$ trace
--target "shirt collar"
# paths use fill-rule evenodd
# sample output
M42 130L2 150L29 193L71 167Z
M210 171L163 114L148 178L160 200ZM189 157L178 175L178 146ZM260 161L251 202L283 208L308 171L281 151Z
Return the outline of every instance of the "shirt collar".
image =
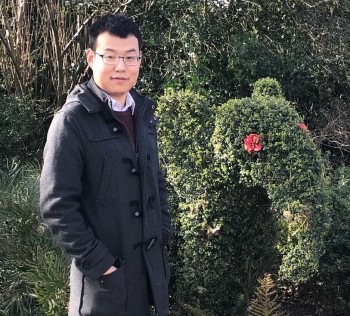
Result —
M131 109L132 115L134 114L135 106L135 102L130 93L128 92L126 96L126 100L125 105L124 107L121 106L119 102L114 99L104 91L101 89L100 89L106 96L108 100L109 107L114 111L118 112L122 112L127 111L130 107Z

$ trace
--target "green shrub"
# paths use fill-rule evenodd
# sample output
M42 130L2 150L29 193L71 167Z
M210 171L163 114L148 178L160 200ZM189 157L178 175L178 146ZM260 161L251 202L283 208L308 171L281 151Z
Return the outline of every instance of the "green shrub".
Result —
M349 285L350 285L350 167L342 167L337 170L332 180L332 190L329 195L331 198L331 206L329 214L330 220L330 225L325 238L325 251L321 258L318 278L327 290L331 289L336 291L337 295L350 297Z
M0 97L0 128L1 132L0 137L0 160L3 164L6 159L10 159L15 157L23 159L24 158L31 158L39 149L42 136L42 123L37 114L37 105L30 99L23 99L16 97L13 95L6 95L2 94Z
M258 95L254 91L255 97L250 98L230 100L219 109L216 121L216 128L213 141L217 158L220 162L220 171L225 178L231 175L239 178L239 182L249 186L259 185L267 189L269 198L274 203L273 207L282 210L298 211L305 200L313 197L314 193L323 177L324 167L321 155L308 132L302 130L299 125L303 120L288 102L282 97L273 97ZM244 139L251 133L261 134L262 138L261 142L263 146L262 151L249 153L244 148Z
M278 215L284 215L281 222L282 232L279 242L279 250L282 255L282 262L280 268L280 278L297 283L306 281L317 271L319 259L323 251L323 238L326 226L325 215L327 208L324 192L326 184L324 165L320 151L314 143L309 132L299 126L302 120L290 103L280 96L273 96L281 89L269 78L259 80L254 86L260 88L253 92L253 98L231 100L221 107L217 116L215 132L213 138L216 160L220 162L219 169L223 177L230 178L238 177L238 181L247 187L254 186L266 190L267 197L271 202L271 209ZM262 150L258 151L247 152L244 148L244 139L252 133L261 135ZM272 97L264 91L272 91ZM265 88L271 83L273 84L271 88ZM257 93L262 90L262 94Z
M159 130L160 153L167 173L167 178L177 195L178 205L175 221L178 225L177 247L181 260L175 272L177 276L176 290L177 300L210 314L227 315L231 313L236 314L245 309L251 292L255 287L256 279L276 261L276 253L274 246L276 239L276 222L269 208L270 203L260 191L242 186L234 178L224 182L215 168L214 154L211 142L215 119L215 109L209 98L202 94L189 91L175 91L170 89L159 99L159 111L161 115Z
M329 207L324 164L319 150L305 126L299 126L302 120L291 104L282 97L280 87L275 80L269 78L260 80L254 84L255 89L251 98L230 100L219 108L210 102L208 97L188 91L167 90L158 102L161 118L159 130L160 152L167 174L167 178L176 193L179 202L175 220L179 223L178 250L181 262L176 271L178 275L177 296L179 300L206 312L222 315L236 315L244 312L257 281L266 272L279 272L280 278L296 284L307 280L316 273L320 257L324 250L323 238L327 227L326 213Z
M208 146L212 131L213 118L210 101L204 95L186 90L177 92L170 88L159 98L159 105L158 110L161 115L161 119L159 129L159 145L161 158L163 163L168 171L167 176L175 190L184 200L197 199L204 191L203 181L205 181L205 177L206 171L211 165L212 156L208 153Z
M267 77L262 80L259 80L254 83L253 88L252 98L258 97L283 97L282 90L280 85L277 81L276 79L271 78Z

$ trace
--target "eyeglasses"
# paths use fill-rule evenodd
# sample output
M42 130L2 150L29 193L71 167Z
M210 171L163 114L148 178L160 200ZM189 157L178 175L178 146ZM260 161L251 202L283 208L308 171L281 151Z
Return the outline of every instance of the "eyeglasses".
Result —
M114 65L118 64L119 60L119 59L123 59L125 65L130 66L136 66L141 58L140 56L117 56L110 53L100 54L95 51L96 54L100 56L103 60L104 63L110 65Z

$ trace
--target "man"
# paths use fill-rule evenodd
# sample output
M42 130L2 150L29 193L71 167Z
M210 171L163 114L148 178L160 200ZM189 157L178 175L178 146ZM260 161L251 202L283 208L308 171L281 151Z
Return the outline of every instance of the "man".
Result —
M55 116L50 127L44 153L44 163L41 178L41 214L56 239L73 259L71 266L69 316L87 315L98 316L150 316L150 305L154 305L159 316L168 315L168 294L169 268L166 247L173 233L168 210L165 182L159 167L156 130L157 119L154 115L156 105L152 100L137 93L133 88L139 75L142 39L139 29L133 21L125 16L108 14L95 22L89 30L89 47L86 52L87 61L93 73L92 79L76 87L68 97L65 105Z

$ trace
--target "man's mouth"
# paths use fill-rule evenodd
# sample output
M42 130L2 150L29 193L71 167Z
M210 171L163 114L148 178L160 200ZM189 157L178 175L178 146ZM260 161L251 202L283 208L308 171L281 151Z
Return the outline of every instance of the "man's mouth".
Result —
M120 80L123 81L128 79L124 77L113 77L110 79L115 80Z

